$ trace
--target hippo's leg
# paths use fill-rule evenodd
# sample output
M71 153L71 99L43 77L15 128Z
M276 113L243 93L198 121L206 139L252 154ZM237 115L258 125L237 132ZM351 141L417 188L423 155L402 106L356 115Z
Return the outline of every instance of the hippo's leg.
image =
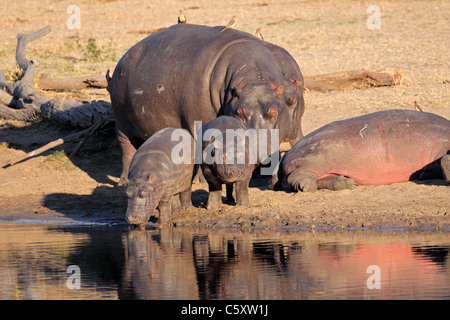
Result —
M247 177L243 180L235 182L236 198L236 204L240 206L248 206L249 204L249 198L248 191L249 183L251 176L250 174L249 177Z
M419 179L419 180L438 179L443 178L443 172L441 162L441 158L427 165L422 169L417 172L413 173L410 177L410 180L414 180Z
M181 201L181 209L183 210L188 209L192 207L191 194L191 192L192 190L190 186L188 189L184 191L179 194L179 197Z
M291 187L293 187L295 191L299 191L300 190L304 192L315 192L318 188L317 180L315 178L304 173L301 169L298 168L294 170L287 176L287 181Z
M192 182L193 184L200 183L206 183L206 181L201 169L199 168L195 174L194 174Z
M281 165L280 163L277 175L273 175L272 177L271 184L272 188L274 191L278 191L281 190L282 184L285 177L284 171Z
M356 187L355 184L354 179L350 178L347 178L342 175L332 175L325 177L317 181L318 187L320 189L338 190L349 189L353 189Z
M231 203L235 202L235 200L233 196L233 184L226 184L226 195L227 199L226 201L227 203Z
M122 150L122 171L118 185L123 186L127 185L128 181L128 177L129 167L134 154L136 153L137 148L136 143L133 144L129 137L121 131L117 130L116 134L120 145Z
M202 166L202 170L209 187L209 192L207 208L209 210L217 209L222 203L221 199L222 191L222 183L211 171L207 166Z
M222 202L221 201L222 188L219 189L215 187L211 188L211 184L209 188L209 192L207 208L209 210L217 209L220 206Z
M159 212L160 212L158 224L162 225L166 223L169 222L172 216L172 209L173 195L169 196L165 196L160 200L159 205Z
M172 213L180 211L182 208L180 200L180 196L181 195L177 194L173 196L172 201L171 207L172 211Z
M450 183L450 154L448 154L443 157L442 157L441 161L441 165L444 176L446 180L446 181Z

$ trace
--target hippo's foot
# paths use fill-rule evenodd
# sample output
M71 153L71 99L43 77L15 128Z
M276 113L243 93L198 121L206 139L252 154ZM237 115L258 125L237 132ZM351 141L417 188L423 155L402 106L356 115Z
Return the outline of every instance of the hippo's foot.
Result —
M171 207L172 213L174 213L180 211L182 208L180 200L180 196L177 194L178 195L174 195L172 199L172 203Z
M208 211L209 210L213 210L217 209L221 206L222 202L221 199L221 195L222 191L220 190L216 191L210 191L209 194L207 206Z
M317 181L319 190L320 189L338 190L349 189L353 189L357 186L355 186L355 182L353 178L347 178L342 175L337 176L333 175L320 179Z
M292 171L287 177L287 181L289 185L293 187L295 191L311 192L315 192L318 188L317 180L314 178L310 176L303 174L301 171L297 170Z
M275 191L280 191L282 186L282 184L284 177L284 173L282 168L279 168L279 170L277 174L272 175L272 177L270 183L270 188Z
M172 197L168 197L165 199L161 199L160 203L159 204L159 218L158 222L160 225L165 224L166 224L171 220L172 216L172 202L179 203L179 197L177 201L173 195Z
M441 161L441 165L444 176L446 180L446 181L450 183L450 156L449 154L443 157L442 157Z
M240 206L248 206L249 204L249 199L248 194L246 195L238 196L236 202L237 205Z
M249 178L248 180L238 181L235 184L236 204L239 206L248 206L249 204L249 199L248 190Z
M189 188L189 189L183 192L181 192L179 196L181 204L181 210L186 210L192 208L191 193L191 188Z

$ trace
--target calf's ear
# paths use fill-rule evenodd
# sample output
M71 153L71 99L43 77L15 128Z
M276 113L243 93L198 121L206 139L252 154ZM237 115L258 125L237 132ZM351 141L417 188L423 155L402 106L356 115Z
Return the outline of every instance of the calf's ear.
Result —
M154 176L150 174L147 179L149 187L150 187L150 191L151 189L152 191L154 186L153 185L155 180Z
M272 90L274 90L274 94L276 97L280 97L282 95L283 91L283 86L281 85L279 85L275 82L270 82L270 87L271 85Z
M294 78L292 78L290 79L293 84L296 85L297 88L301 88L303 84L302 79Z

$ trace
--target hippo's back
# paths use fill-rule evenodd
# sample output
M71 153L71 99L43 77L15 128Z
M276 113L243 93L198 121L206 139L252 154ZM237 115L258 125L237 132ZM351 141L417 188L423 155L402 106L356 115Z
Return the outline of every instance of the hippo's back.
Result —
M194 166L194 150L195 144L191 135L187 130L178 128L165 128L158 131L154 134L141 145L133 157L130 168L145 166L153 166L160 167L162 163L166 169L174 168L178 165ZM183 158L184 155L182 150L190 150L190 154L185 154L187 158Z
M121 59L116 67L108 88L118 128L128 136L133 136L144 140L158 130L166 127L183 128L190 130L193 134L193 120L199 120L205 123L217 116L218 111L211 106L210 87L211 74L216 63L226 48L237 42L257 42L256 38L247 33L236 30L220 33L221 27L211 27L189 24L178 24L153 34L142 40L131 48Z

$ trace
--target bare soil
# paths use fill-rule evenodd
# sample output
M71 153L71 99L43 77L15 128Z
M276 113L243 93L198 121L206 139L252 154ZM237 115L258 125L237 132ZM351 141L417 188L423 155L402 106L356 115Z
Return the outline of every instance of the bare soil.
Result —
M17 32L33 32L50 23L53 32L29 45L28 58L37 58L40 63L36 76L57 77L85 74L105 74L108 68L113 70L117 62L129 47L155 30L176 23L178 9L182 9L191 23L210 25L225 25L234 14L239 15L235 28L252 33L261 26L264 38L287 49L297 61L305 76L364 68L398 67L402 70L405 79L400 86L324 93L305 92L306 110L303 120L304 135L330 122L385 109L414 109L414 100L424 110L450 119L450 75L448 45L450 38L450 3L446 1L377 1L381 14L381 30L370 30L366 26L368 1L252 1L233 0L214 2L204 0L170 1L76 1L81 10L81 30L70 30L66 28L67 8L72 1L44 1L11 2L0 8L0 68L12 79L16 70L14 56ZM123 188L116 186L121 169L120 150L110 128L106 128L92 137L77 155L69 156L75 144L67 144L26 161L7 167L8 161L77 130L44 120L38 119L27 123L9 120L0 120L0 220L28 219L46 221L107 222L124 222L126 203ZM195 228L355 228L383 229L387 228L428 229L450 229L450 187L443 179L401 183L383 186L358 186L355 190L333 191L323 190L313 193L293 193L286 188L277 192L268 189L268 180L254 179L251 183L249 208L224 204L218 211L206 211L207 185L199 183L193 186L193 208L174 215L174 225ZM43 93L50 97L110 100L106 90Z

